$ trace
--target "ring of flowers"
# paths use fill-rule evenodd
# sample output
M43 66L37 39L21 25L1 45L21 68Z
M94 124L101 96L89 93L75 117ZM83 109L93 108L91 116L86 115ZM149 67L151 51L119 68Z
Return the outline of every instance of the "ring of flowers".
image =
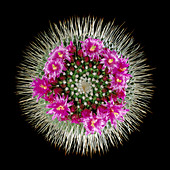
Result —
M128 72L129 62L128 64L128 59L115 51L105 47L102 40L89 37L83 41L80 41L77 47L71 40L69 45L65 47L63 43L59 46L57 46L50 52L46 62L42 71L42 77L33 78L31 85L33 92L33 97L37 96L37 103L41 98L47 103L46 107L48 110L46 113L51 116L52 120L56 119L59 121L68 121L79 125L82 124L86 130L85 135L96 133L97 131L100 135L107 123L116 128L117 122L120 121L124 121L124 115L129 111L126 107L126 90L128 86L127 84L132 76Z

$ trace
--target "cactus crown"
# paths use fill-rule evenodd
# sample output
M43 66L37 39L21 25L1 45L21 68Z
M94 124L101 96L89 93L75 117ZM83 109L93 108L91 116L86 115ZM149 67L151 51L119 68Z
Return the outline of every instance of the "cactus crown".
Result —
M31 122L39 131L45 134L46 138L56 145L64 147L66 152L74 151L82 154L108 150L109 143L118 146L118 141L122 142L123 138L128 139L128 134L138 129L142 118L147 112L148 102L152 95L152 85L149 72L151 67L145 64L145 60L143 52L139 51L140 45L134 43L133 39L127 32L125 35L125 29L121 29L112 22L107 23L104 27L102 18L98 20L94 18L89 17L87 18L72 18L66 22L60 23L60 30L56 24L50 26L49 33L40 34L38 38L38 43L32 43L26 53L25 60L21 63L17 86L18 90L18 94L22 95L21 100L21 106Z

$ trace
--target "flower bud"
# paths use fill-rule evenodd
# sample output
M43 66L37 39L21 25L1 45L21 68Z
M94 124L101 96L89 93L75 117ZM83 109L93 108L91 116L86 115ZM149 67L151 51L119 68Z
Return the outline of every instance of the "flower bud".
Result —
M89 57L87 55L85 58L84 56L84 61L87 62L89 61Z
M78 54L81 58L83 55L82 49L81 48L78 52Z
M70 70L73 71L76 69L72 66L70 66Z
M97 66L98 70L101 70L103 66L102 64L98 64Z
M96 104L92 104L92 107L95 111L97 109L97 105Z
M82 65L81 64L81 63L78 59L76 62L77 67L78 66Z
M89 67L92 68L93 64L92 66L92 63L89 63Z
M59 76L60 80L65 80L67 78L64 76L60 76L60 78Z
M77 109L75 105L74 105L70 108L71 112L75 112Z

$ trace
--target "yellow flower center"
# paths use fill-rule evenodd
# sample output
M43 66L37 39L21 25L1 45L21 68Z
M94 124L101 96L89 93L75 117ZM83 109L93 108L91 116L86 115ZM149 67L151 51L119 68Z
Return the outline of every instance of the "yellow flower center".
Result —
M115 116L119 114L116 112L114 112L115 111L111 108L110 110L112 110L110 111L114 113Z
M109 59L108 62L111 63L113 62L113 59Z
M56 70L57 68L53 63L52 66L53 70Z
M94 120L91 121L91 126L94 127L95 127L94 124L96 121Z
M121 82L123 81L117 78L116 80L117 82Z
M114 111L114 115L117 116L119 114L115 112Z
M125 71L127 69L125 68L120 68L121 71Z
M41 84L40 87L44 89L48 89L46 88L48 87Z
M63 53L62 55L59 51L58 53L59 57L61 57L62 59Z
M57 109L58 110L64 110L64 107L60 105Z
M91 46L90 51L94 51L96 47L97 46L92 45L92 48Z

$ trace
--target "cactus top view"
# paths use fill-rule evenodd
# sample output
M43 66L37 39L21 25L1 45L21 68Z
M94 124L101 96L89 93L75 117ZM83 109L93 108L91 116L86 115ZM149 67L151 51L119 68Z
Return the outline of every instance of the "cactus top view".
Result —
M134 38L123 27L115 24L115 20L104 24L103 19L99 19L92 17L85 17L81 18L77 17L62 21L57 24L50 24L49 31L38 34L35 41L30 43L30 46L25 50L25 54L22 61L19 66L19 72L17 76L17 93L20 97L20 102L21 109L26 116L28 122L32 124L38 132L42 133L46 139L56 146L64 149L66 153L73 152L81 154L92 154L96 152L104 152L109 151L110 145L117 146L124 140L128 140L128 135L132 132L139 129L139 125L142 123L142 119L149 111L149 102L152 97L153 90L151 70L150 66L146 64L146 59L142 50L139 44L134 43Z

